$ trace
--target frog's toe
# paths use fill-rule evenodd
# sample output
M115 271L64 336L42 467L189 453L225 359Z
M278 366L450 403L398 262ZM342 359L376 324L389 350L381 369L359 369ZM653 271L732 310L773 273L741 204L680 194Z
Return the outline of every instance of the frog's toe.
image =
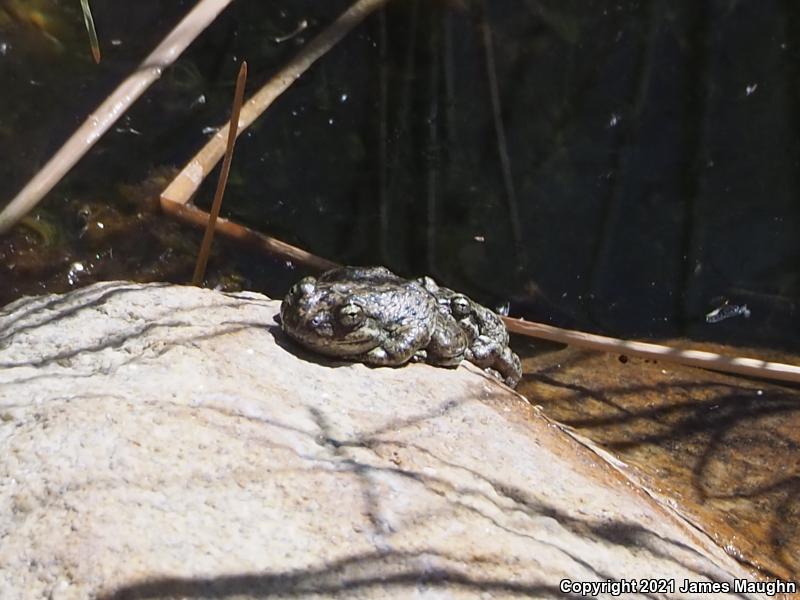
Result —
M412 357L399 355L389 352L384 348L379 346L372 349L363 356L362 360L367 363L379 366L399 366L407 362Z

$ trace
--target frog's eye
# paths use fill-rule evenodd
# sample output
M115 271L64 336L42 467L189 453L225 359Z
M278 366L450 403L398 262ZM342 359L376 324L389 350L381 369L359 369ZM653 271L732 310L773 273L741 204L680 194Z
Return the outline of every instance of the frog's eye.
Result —
M350 328L356 327L364 322L365 318L363 309L359 306L351 302L340 307L338 311L338 321L344 326Z
M471 304L469 299L465 296L461 294L456 294L450 299L451 310L454 317L459 318L463 318L469 315L471 311Z

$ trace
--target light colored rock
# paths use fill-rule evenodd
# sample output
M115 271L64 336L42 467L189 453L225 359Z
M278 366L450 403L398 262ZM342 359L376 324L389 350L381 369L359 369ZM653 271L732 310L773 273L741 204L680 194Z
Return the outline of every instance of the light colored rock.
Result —
M279 304L255 293L229 295L185 286L102 283L65 295L20 300L0 313L0 598L252 598L256 597L449 598L562 597L559 580L594 581L661 577L680 586L684 579L730 581L747 573L703 536L630 484L619 473L547 420L519 397L470 365L452 371L418 364L395 369L332 362L306 354L284 339L273 320Z

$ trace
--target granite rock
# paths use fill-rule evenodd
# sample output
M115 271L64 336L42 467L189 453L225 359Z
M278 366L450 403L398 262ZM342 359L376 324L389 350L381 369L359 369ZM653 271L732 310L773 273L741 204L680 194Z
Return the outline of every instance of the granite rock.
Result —
M273 320L280 304L256 293L229 294L174 285L106 282L66 294L22 299L0 310L0 598L299 598L434 598L577 597L561 590L562 580L585 581L664 579L679 586L685 581L730 581L750 574L684 520L633 485L617 469L546 418L527 401L468 364L452 370L414 363L401 368L375 368L316 357L290 343Z

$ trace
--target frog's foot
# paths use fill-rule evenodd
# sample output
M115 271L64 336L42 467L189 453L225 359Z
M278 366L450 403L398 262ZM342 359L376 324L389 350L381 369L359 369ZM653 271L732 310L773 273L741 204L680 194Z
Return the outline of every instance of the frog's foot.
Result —
M449 351L445 352L437 352L433 349L427 353L425 360L428 364L446 367L457 367L465 358L465 351L462 347L461 351L453 353Z
M491 368L485 368L483 371L492 376L500 381L505 381L505 380L501 373L495 369Z
M384 348L379 346L366 352L360 359L367 363L378 366L399 366L408 362L415 356L410 353L403 353L389 352Z
M500 371L504 376L505 383L510 387L514 388L519 382L522 376L522 370L520 358L510 348L506 347L497 366Z

